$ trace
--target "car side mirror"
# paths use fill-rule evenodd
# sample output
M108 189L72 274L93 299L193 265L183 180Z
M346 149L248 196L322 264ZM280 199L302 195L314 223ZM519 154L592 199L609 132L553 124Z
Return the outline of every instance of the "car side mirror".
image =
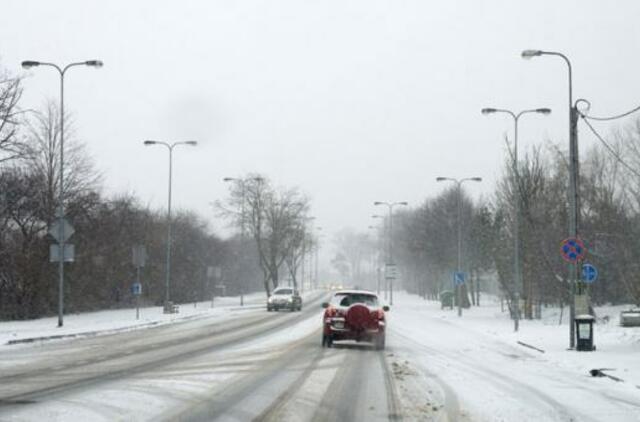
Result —
M385 305L382 307L383 311L388 312L390 311L390 307L386 305Z
M323 304L322 302L322 308L326 308L325 309L329 307L329 303L328 302L324 302Z

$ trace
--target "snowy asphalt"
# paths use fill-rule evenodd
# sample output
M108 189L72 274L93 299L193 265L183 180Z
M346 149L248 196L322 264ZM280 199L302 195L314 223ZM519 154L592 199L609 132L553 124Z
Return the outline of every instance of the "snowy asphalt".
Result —
M540 353L511 344L492 334L500 326L480 324L484 314L468 315L466 320L451 317L435 305L401 293L389 315L390 328L385 352L376 351L367 345L340 343L328 350L319 344L323 294L308 300L302 312L267 312L263 309L234 310L231 318L202 318L123 333L31 345L20 349L0 349L0 360L12 360L0 373L0 421L60 420L65 421L161 420L172 421L347 421L374 420L479 421L546 420L556 421L640 421L640 392L631 384L591 378Z

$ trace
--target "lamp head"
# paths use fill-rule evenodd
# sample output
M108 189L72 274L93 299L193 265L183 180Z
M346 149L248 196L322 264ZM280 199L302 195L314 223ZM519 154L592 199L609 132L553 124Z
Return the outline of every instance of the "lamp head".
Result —
M550 114L551 113L551 109L549 108L539 108L535 110L537 112L535 113L540 113L546 115Z
M495 113L497 110L494 108L483 108L481 111L482 114L488 114Z
M85 65L97 68L101 68L103 66L103 62L100 60L87 60L89 61L85 61Z
M437 176L436 181L439 182L447 180L449 180L445 177L438 177Z
M472 177L470 180L477 182L481 182L482 180L482 178L480 177Z
M40 62L36 61L27 60L22 62L21 65L24 69L29 69L40 65Z
M375 201L374 204L374 205L378 206L376 205L382 205L382 202L378 201Z
M230 177L227 177L223 178L223 181L226 182L230 182L236 180L235 178Z
M399 205L407 206L408 204L408 202L404 201L396 203Z
M143 144L147 146L157 144L157 142L152 140L145 140Z
M529 59L533 57L542 55L542 51L540 50L525 50L523 51L522 51L521 55L523 59Z
M197 141L195 141L191 140L193 141L189 141L183 142L187 145L195 146L197 145Z

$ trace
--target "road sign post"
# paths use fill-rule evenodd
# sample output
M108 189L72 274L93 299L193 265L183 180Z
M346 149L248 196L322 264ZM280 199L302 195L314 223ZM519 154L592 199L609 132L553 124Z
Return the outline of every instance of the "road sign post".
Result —
M387 263L385 266L385 275L386 285L388 286L389 294L389 298L390 304L393 304L393 283L396 278L397 280L397 266L392 263Z
M132 248L132 262L136 269L136 282L132 286L132 292L136 298L136 319L139 319L139 297L142 293L142 286L141 282L140 277L141 268L145 266L147 257L146 249L144 245L134 245ZM135 285L136 290L133 289Z
M560 253L562 258L569 263L571 269L569 282L571 287L572 299L570 313L570 347L573 348L575 341L575 332L574 319L577 314L586 313L589 309L588 297L583 293L582 289L583 283L578 278L578 265L584 258L586 251L586 247L580 238L576 237L570 237L563 240L560 245Z
M136 304L136 320L140 319L139 318L139 298L142 293L142 287L141 282L137 281L132 284L131 289L131 293L134 295Z
M454 288L456 293L456 297L458 312L458 316L462 316L462 289L465 282L465 273L460 271L455 271L453 274L453 278Z

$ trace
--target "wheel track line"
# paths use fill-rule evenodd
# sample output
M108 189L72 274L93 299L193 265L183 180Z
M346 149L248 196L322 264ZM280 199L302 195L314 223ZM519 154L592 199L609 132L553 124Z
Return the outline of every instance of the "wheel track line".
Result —
M390 367L383 349L379 356L379 361L384 373L385 386L387 397L388 416L389 420L396 421L403 420L402 406L398 396L398 393L395 381L393 377L393 372Z
M147 353L152 349L172 347L198 341L207 336L220 336L265 322L264 314L253 315L253 311L249 316L239 323L233 325L233 321L224 321L212 324L211 328L201 327L194 327L179 331L179 337L168 340L159 339L151 344L143 344L138 346L132 351L120 351L90 359L86 365L92 365L123 357L129 354ZM43 371L59 371L71 368L76 369L83 366L74 361L67 364L34 369L23 372L14 373L0 376L0 384L5 384L14 379L23 380L28 377L41 376ZM113 341L118 342L118 337L131 336L137 337L141 330L90 337L71 339L66 344L76 341L105 340L105 342ZM176 323L151 327L144 331L152 337L162 337L162 330L171 330L179 325L193 323L195 320L187 320ZM308 302L304 309L307 313L308 305L319 302L325 295L319 295ZM286 319L289 314L276 315L273 319ZM197 332L199 337L190 336L189 332ZM199 322L210 317L198 318ZM104 350L107 345L100 346L100 350Z
M225 415L234 410L238 413L242 413L242 409L235 409L241 402L249 397L257 390L282 373L285 369L308 359L309 354L305 353L312 338L318 337L320 331L316 331L303 338L291 343L288 347L266 362L262 361L256 363L260 370L251 372L238 377L234 380L227 381L228 386L223 393L209 399L202 400L194 407L191 403L188 409L183 409L160 419L170 421L176 420L185 421L210 421ZM250 419L254 416L247 412L242 414L242 420ZM322 354L323 350L317 350L315 355ZM294 382L290 389L297 387ZM293 380L296 381L302 376L300 375Z
M249 341L254 341L258 338L266 336L288 325L292 318L282 317L275 321L262 319L262 325L268 325L265 329L257 330L255 325L248 328L246 332L227 341L222 341L218 343L210 344L209 341L215 339L205 339L199 338L190 343L206 340L207 344L185 352L173 354L139 364L112 371L108 371L96 375L83 377L67 382L62 382L58 384L0 397L0 414L3 407L15 402L26 401L32 401L43 398L49 395L58 394L86 387L151 370L164 365L169 365L175 362L195 357ZM314 311L309 309L305 312L296 314L292 313L282 315L290 315L294 316L303 315L307 318L313 317ZM34 374L30 378L40 377L48 373L54 374L65 370L63 369ZM108 360L121 358L127 356L117 356ZM93 364L107 362L107 359ZM323 297L318 297L313 302L318 301ZM77 370L80 365L72 368ZM187 343L180 343L181 347ZM256 335L255 331L259 331Z
M273 403L259 415L252 420L259 422L272 420L276 421L280 420L280 414L309 376L313 372L318 369L320 361L325 357L325 349L323 348L314 354L311 364L306 367L302 372L283 393L279 395Z
M347 369L342 372L338 371L329 385L311 420L314 422L339 421L353 421L356 405L350 406L338 406L338 404L344 403L344 398L348 396L349 389L347 387L358 379L358 375L364 366L364 359L358 359L358 355L354 353L349 353L349 349L340 350L335 348L329 348L333 351L339 351L344 355L342 367Z
M491 380L493 384L505 391L513 392L514 388L518 388L526 393L525 396L529 397L534 396L540 402L548 406L558 414L563 416L568 421L578 420L583 421L592 421L596 422L596 420L584 414L578 413L562 404L553 398L527 384L513 378L476 366L477 362L470 360L469 357L463 354L458 354L456 359L454 360L449 357L443 357L443 354L438 350L417 342L408 336L397 332L395 334L404 339L405 343L409 343L414 345L423 350L436 359L444 366L452 361L456 364L463 367L465 371L474 373L486 381ZM570 415L575 412L575 416Z
M453 388L440 377L425 368L421 365L416 365L416 369L423 374L426 379L433 379L441 390L444 401L444 407L446 414L447 421L458 421L461 415L460 407L458 397ZM406 343L408 342L406 337L398 333L395 330L390 333L400 338L400 340ZM412 345L415 342L409 339Z

